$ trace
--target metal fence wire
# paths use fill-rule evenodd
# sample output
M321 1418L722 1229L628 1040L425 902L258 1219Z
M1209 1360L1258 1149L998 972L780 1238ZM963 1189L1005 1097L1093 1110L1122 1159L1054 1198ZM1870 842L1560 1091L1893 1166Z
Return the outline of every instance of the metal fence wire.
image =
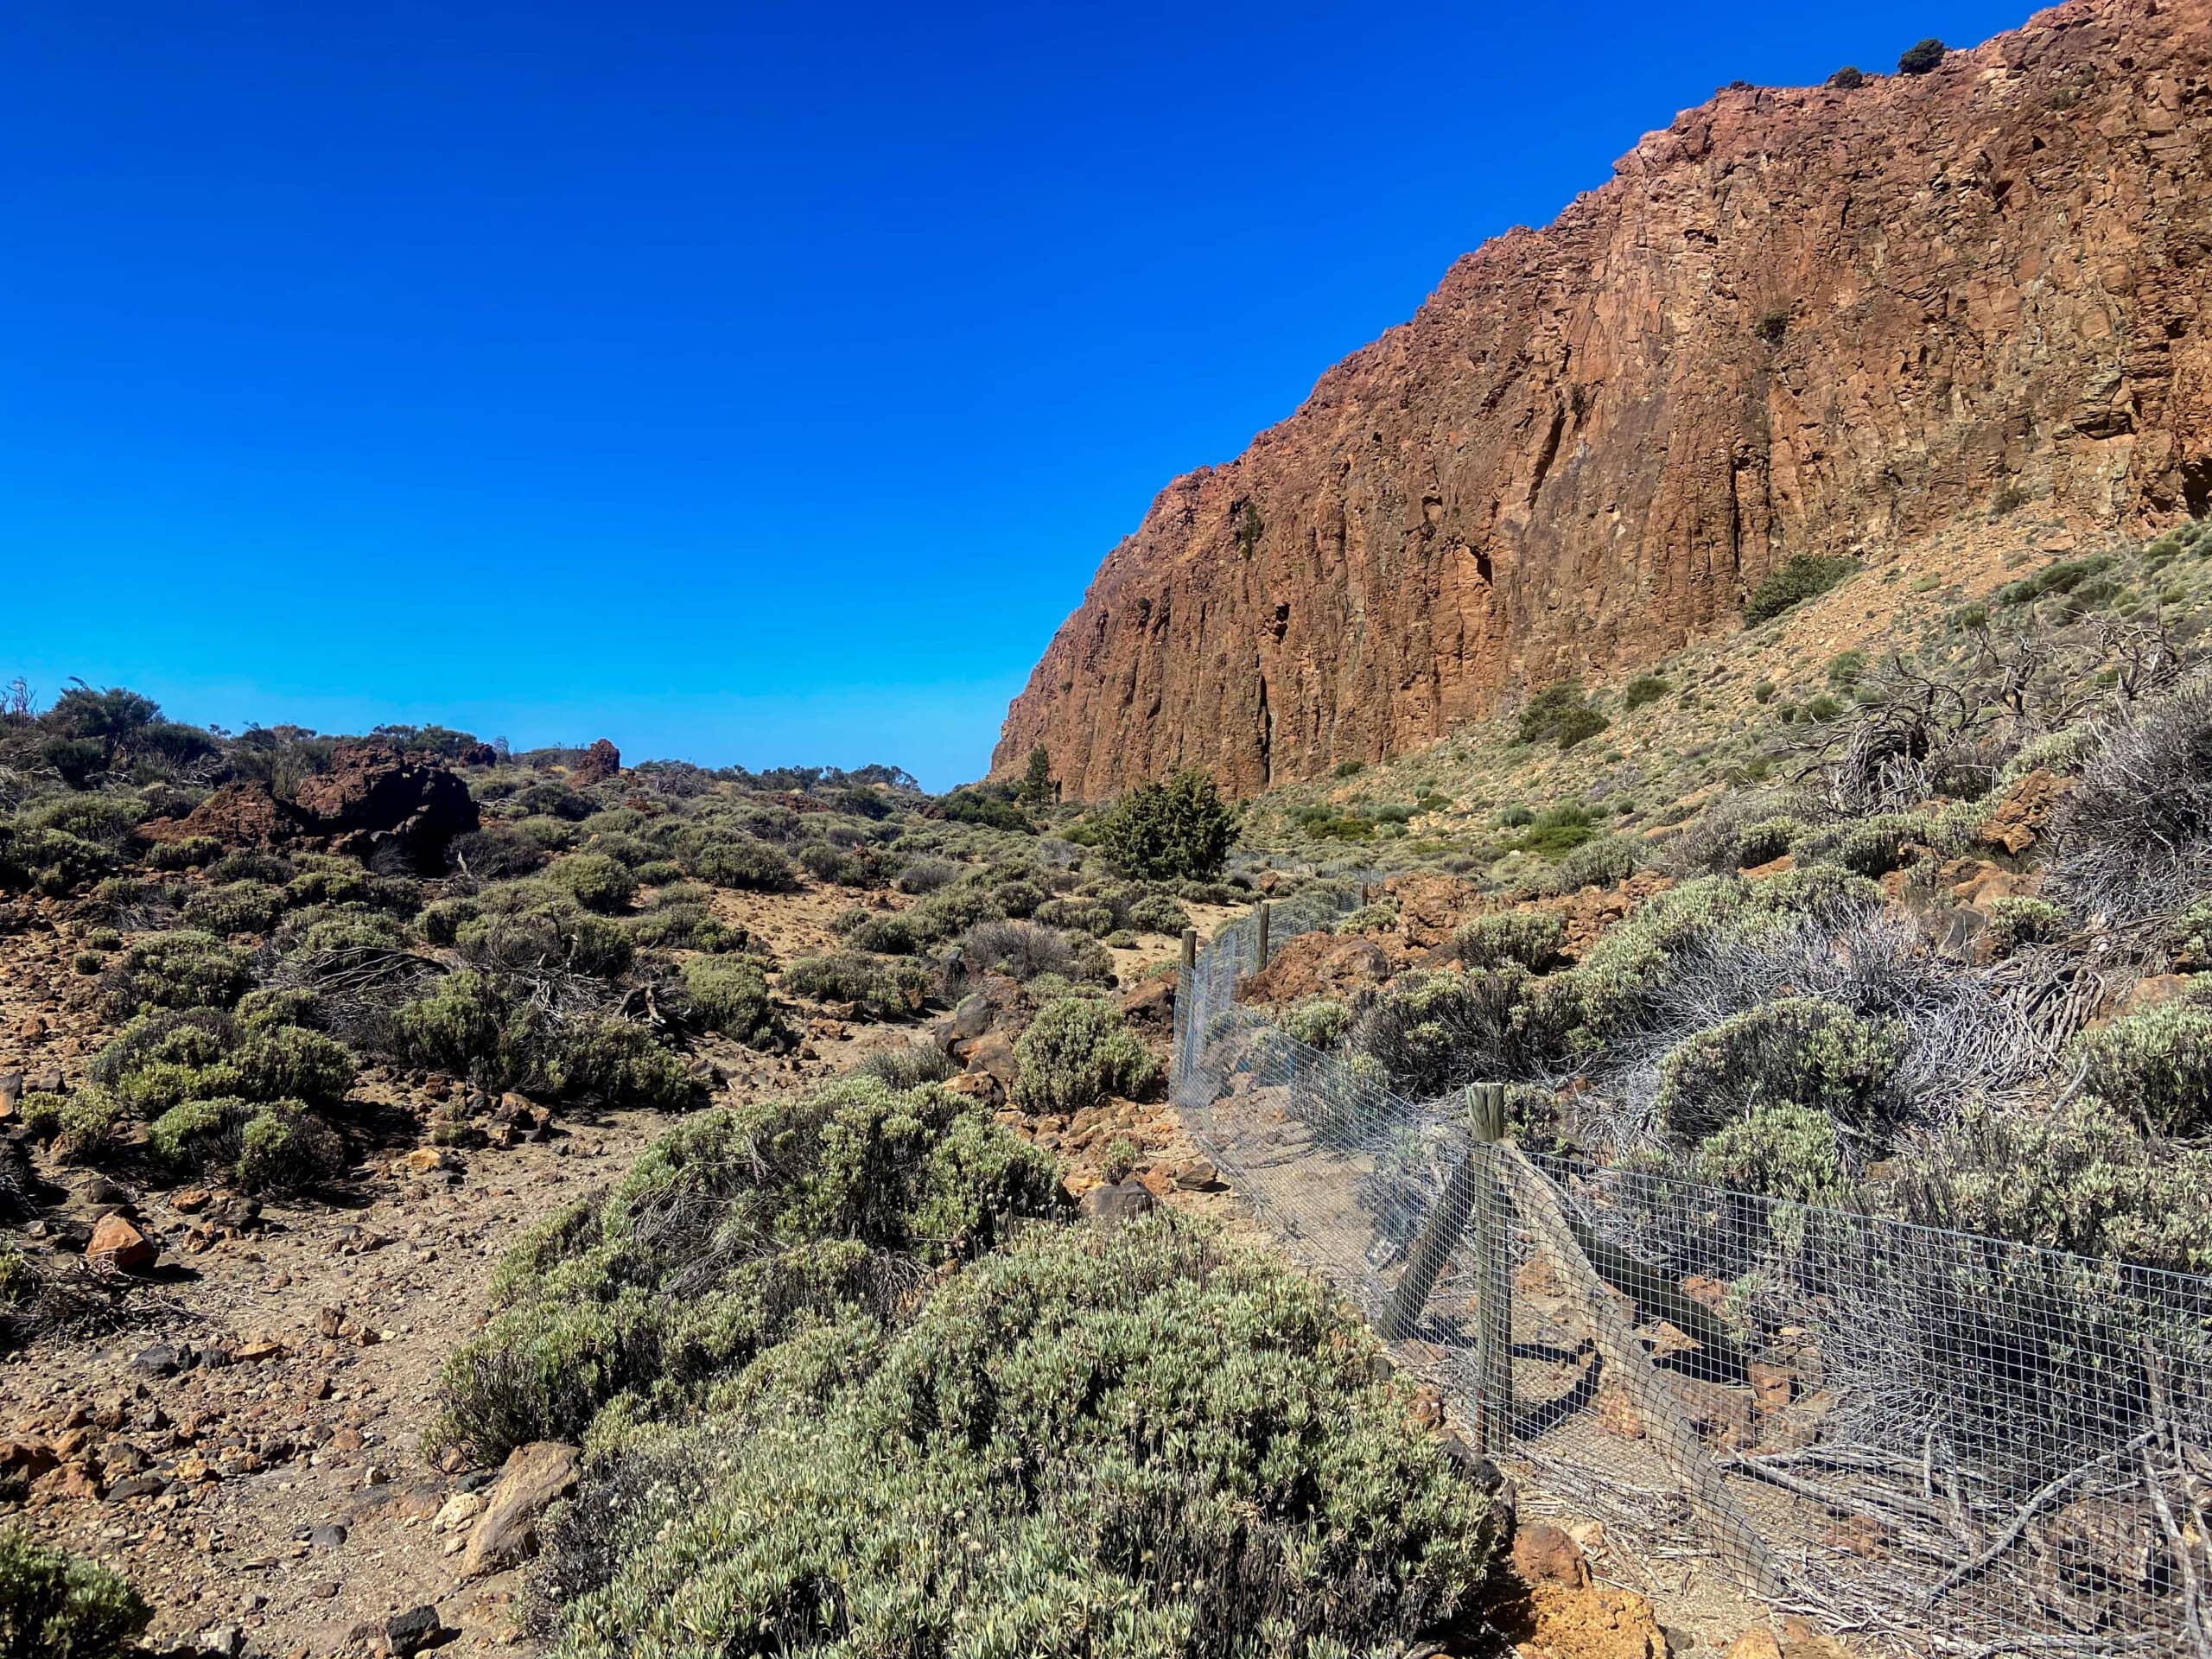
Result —
M1287 1251L1338 1286L1529 1495L1604 1522L1614 1549L1646 1562L1702 1559L1754 1595L1885 1651L1943 1656L2212 1654L2212 1281L1528 1154L1503 1138L1499 1090L1417 1103L1398 1098L1344 1058L1296 1041L1236 995L1265 946L1332 921L1361 899L1352 881L1248 914L1197 956L1179 995L1173 1098L1188 1130Z

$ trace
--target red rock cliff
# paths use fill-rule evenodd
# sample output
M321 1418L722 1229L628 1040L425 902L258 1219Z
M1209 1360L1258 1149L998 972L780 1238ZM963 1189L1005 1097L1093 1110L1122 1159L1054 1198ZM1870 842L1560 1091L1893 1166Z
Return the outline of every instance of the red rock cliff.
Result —
M1422 744L1561 672L1631 667L1734 621L1746 588L1790 554L1892 546L2024 490L2043 512L2084 526L2136 526L2212 506L2212 0L2075 0L1920 77L1881 77L1855 89L1729 90L1644 141L1545 231L1513 230L1459 260L1414 319L1325 373L1304 406L1232 462L1178 479L1109 556L1008 712L994 770L1014 772L1041 742L1069 795L1092 798L1195 763L1239 794Z

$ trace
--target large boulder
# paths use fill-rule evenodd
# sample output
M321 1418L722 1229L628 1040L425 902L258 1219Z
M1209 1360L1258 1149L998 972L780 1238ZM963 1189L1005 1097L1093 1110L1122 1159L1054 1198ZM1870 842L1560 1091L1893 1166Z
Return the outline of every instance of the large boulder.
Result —
M428 758L412 757L384 745L366 742L340 745L328 770L308 778L299 788L297 804L313 833L331 838L339 849L366 858L390 849L402 853L420 869L440 868L450 841L479 827L479 810L463 779L442 765Z
M270 847L296 838L302 833L305 817L293 807L273 798L262 784L249 783L227 785L213 791L182 817L153 819L141 825L137 832L145 841L156 843L177 842L203 836L211 837L226 847Z
M608 740L603 737L594 741L586 750L582 759L570 771L569 779L573 785L582 786L613 779L622 768L620 750Z
M500 1474L486 1495L484 1508L468 1539L462 1561L463 1574L471 1577L507 1570L537 1553L537 1521L550 1503L575 1491L581 1465L576 1447L548 1440L518 1446L509 1455Z

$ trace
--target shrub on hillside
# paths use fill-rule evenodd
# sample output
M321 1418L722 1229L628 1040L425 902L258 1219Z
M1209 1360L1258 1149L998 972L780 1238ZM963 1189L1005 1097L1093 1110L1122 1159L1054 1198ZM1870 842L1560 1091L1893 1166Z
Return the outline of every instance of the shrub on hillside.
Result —
M1312 997L1284 1011L1281 1017L1283 1031L1294 1039L1319 1050L1334 1049L1350 1031L1352 1022L1351 1010L1343 1002L1329 997Z
M1534 694L1523 707L1517 720L1516 738L1522 743L1550 741L1564 752L1607 728L1609 721L1594 708L1577 680L1560 679Z
M1065 936L1052 927L1017 920L986 920L975 925L961 936L959 944L963 959L971 969L989 973L1003 973L1025 984L1046 973L1073 978L1077 969L1077 952Z
M716 886L740 890L783 891L793 885L793 873L788 859L773 847L749 837L730 837L709 840L684 861L692 875Z
M93 880L114 868L116 855L111 849L64 832L0 820L0 892L35 890L55 895L67 893Z
M132 943L110 966L102 988L105 1009L111 1018L125 1019L149 1008L229 1007L252 985L250 957L205 931L185 930L149 934Z
M785 1653L967 1652L982 1632L999 1633L989 1650L1032 1655L1213 1653L1224 1659L1299 1659L1394 1652L1473 1605L1503 1539L1503 1513L1411 1419L1411 1390L1377 1367L1374 1341L1327 1288L1262 1256L1150 1224L1110 1233L1042 1228L959 1273L897 1334L849 1324L769 1354L732 1401L728 1421L631 1437L599 1465L570 1517L553 1529L548 1573L572 1599L547 1611L572 1659L644 1652L670 1624L715 1652L747 1647L765 1624Z
M1158 1078L1158 1065L1140 1038L1128 1028L1117 1007L1097 998L1073 995L1046 1002L1014 1046L1018 1069L1012 1095L1031 1111L1074 1113L1110 1095L1139 1096Z
M1235 813L1220 798L1211 778L1192 768L1166 782L1141 784L1128 789L1096 822L1099 850L1111 870L1126 879L1159 880L1211 878L1221 871L1237 832Z
M756 1046L778 1034L778 1022L764 973L755 963L742 957L700 957L686 960L678 972L696 1019L707 1028L718 1031L741 1042Z
M1560 1072L1580 1011L1571 992L1554 979L1539 979L1515 963L1466 972L1428 971L1402 975L1361 1011L1352 1033L1352 1045L1382 1065L1390 1089L1410 1098L1430 1098L1475 1080L1546 1081Z
M588 851L570 855L555 862L546 879L587 909L604 915L626 911L636 893L637 880L628 866L605 853Z
M152 1619L152 1610L124 1578L103 1566L60 1550L19 1526L0 1530L0 1659L116 1659L144 1632Z
M2018 1241L2040 1247L2193 1273L2212 1272L2212 1152L2161 1144L2135 1131L2120 1114L2096 1101L2081 1101L2062 1112L2031 1114L1973 1106L1938 1138L1910 1152L1897 1185L1897 1199L1907 1217L1925 1224Z
M528 1440L580 1439L602 1406L627 1390L674 1414L688 1414L715 1379L735 1376L767 1348L826 1322L878 1317L913 1280L912 1268L967 1259L992 1247L1014 1220L1054 1214L1064 1203L1049 1158L1020 1142L971 1100L930 1088L902 1094L872 1078L848 1078L817 1089L696 1115L651 1146L610 1193L554 1216L509 1254L493 1287L499 1312L450 1357L441 1381L445 1409L431 1438L490 1463Z
M826 1003L855 1003L876 1018L899 1018L919 1011L928 994L927 971L914 963L847 950L795 958L784 969L783 982L791 991Z
M914 895L927 895L959 879L963 872L963 866L944 859L921 857L906 865L894 879L894 885L901 891Z
M1631 711L1660 700L1673 688L1663 677L1648 674L1636 677L1627 684L1623 695L1623 708Z
M1171 894L1155 892L1141 895L1128 906L1124 919L1128 927L1139 932L1177 936L1191 925L1190 915L1181 902Z
M1495 969L1511 963L1535 974L1544 974L1565 963L1566 919L1556 912L1512 910L1478 917L1462 926L1454 936L1454 948L1462 964L1473 969Z
M2051 888L2082 911L2125 924L2170 910L2180 896L2202 893L2212 881L2212 677L2199 677L2165 696L2138 707L2122 707L2091 729L2076 785L2060 804L2051 826L2057 848Z
M904 1091L928 1084L944 1082L961 1072L961 1064L932 1043L911 1043L894 1048L880 1049L869 1053L856 1069L859 1075L873 1078L896 1090Z
M1834 1207L1847 1204L1853 1190L1840 1153L1835 1121L1822 1112L1785 1098L1755 1103L1743 1116L1715 1130L1697 1149L1693 1166L1700 1180L1733 1191L1814 1205Z
M188 926L219 936L268 932L285 909L286 895L275 887L256 880L241 880L225 885L202 887L193 893L183 906L182 918Z
M1859 562L1847 556L1801 554L1790 556L1755 586L1742 607L1745 624L1754 626L1837 586L1859 571Z
M2177 1000L2130 1014L2074 1039L2068 1057L2081 1069L2082 1092L2156 1135L2184 1138L2212 1130L2212 1008L2195 1001Z
M1942 41L1934 37L1929 37L1919 41L1902 54L1897 63L1898 73L1907 75L1926 74L1941 66L1948 50Z
M1839 1004L1811 997L1784 997L1751 1007L1681 1041L1662 1059L1656 1109L1675 1131L1700 1139L1742 1119L1759 1107L1787 1103L1857 1129L1881 1126L1895 1114L1888 1088L1904 1053L1904 1033L1894 1021L1862 1016Z
M1571 893L1589 887L1611 887L1627 880L1643 864L1643 845L1637 837L1622 835L1607 835L1593 837L1567 853L1555 868L1548 885L1558 893Z
M449 846L448 855L461 873L486 881L529 875L544 866L548 851L541 842L514 825L493 823L456 838Z

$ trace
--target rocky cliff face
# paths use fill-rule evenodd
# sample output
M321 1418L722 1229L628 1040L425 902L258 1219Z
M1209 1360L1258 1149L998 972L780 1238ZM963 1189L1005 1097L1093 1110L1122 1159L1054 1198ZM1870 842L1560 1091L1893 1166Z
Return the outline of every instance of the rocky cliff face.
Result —
M1545 231L1513 230L1459 260L1414 319L1325 374L1304 407L1232 462L1178 479L1108 560L1009 710L994 768L1010 772L1041 742L1068 794L1092 798L1195 763L1241 794L1422 744L1560 674L1633 667L1735 620L1747 588L1796 552L1882 552L2013 503L2079 527L2139 527L2212 506L2212 0L2075 0L1922 76L1872 78L1858 89L1732 89L1649 137Z

